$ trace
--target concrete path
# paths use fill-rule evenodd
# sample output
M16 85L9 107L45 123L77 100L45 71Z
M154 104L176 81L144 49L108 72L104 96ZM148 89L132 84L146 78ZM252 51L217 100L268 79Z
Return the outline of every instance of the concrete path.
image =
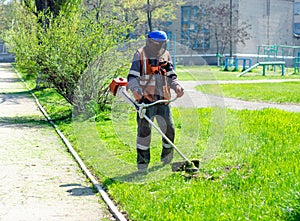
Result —
M39 220L52 221L90 221L103 220L104 217L108 217L109 213L106 209L104 204L99 196L94 194L90 185L71 156L68 152L53 128L45 119L42 115L33 99L26 90L23 84L18 78L9 64L0 63L0 221L35 221Z
M280 80L253 80L245 81L247 80L227 81L183 81L179 83L184 87L185 91L184 97L179 99L174 102L174 106L181 107L206 107L215 106L224 107L232 109L236 109L240 110L243 109L256 110L260 110L264 108L275 108L287 111L296 112L300 112L300 105L292 104L280 104L261 102L257 102L245 101L237 99L232 98L228 98L220 96L216 96L204 94L194 89L196 86L206 84L215 84L238 83L258 83L267 82L274 83L279 82L296 81L300 81L300 79Z

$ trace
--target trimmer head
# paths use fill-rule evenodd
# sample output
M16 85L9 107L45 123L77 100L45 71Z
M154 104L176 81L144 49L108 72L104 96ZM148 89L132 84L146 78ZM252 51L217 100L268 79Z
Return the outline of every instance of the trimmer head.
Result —
M172 170L173 172L177 172L184 171L189 174L195 174L199 173L200 160L194 159L195 160L180 162L173 162L172 165Z

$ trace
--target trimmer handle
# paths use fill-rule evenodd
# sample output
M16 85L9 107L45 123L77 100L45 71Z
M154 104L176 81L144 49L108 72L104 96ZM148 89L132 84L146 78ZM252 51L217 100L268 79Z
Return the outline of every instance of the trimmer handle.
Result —
M147 108L148 107L153 106L157 104L165 103L169 103L173 102L178 99L178 96L175 97L175 98L168 100L158 100L154 102L148 104L142 103L137 103L136 101L136 105L139 107Z
M154 102L147 104L143 103L139 103L132 98L127 92L127 88L126 90L127 84L128 84L127 79L120 77L119 78L115 78L109 85L110 91L114 96L120 96L122 97L128 102L136 109L142 119L147 107L153 106L157 104L166 103L170 103L175 101L178 97L168 100L158 100Z

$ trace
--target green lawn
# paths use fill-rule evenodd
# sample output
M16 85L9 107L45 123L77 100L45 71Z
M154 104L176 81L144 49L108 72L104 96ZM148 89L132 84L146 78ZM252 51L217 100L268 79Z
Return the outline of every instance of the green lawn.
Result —
M63 132L68 138L84 162L101 182L118 205L128 216L129 220L227 220L300 220L300 113L293 113L272 109L266 109L258 111L242 110L229 110L214 108L188 109L173 109L176 131L176 144L189 158L198 158L202 160L201 171L197 178L191 178L182 173L172 173L170 167L160 167L159 156L161 149L160 138L154 130L151 151L151 158L150 173L145 176L139 176L135 174L136 168L135 162L136 154L134 146L136 129L135 114L128 106L115 102L111 112L103 112L95 117L84 121L74 116L70 119L71 107L53 90L46 89L36 93L44 106ZM289 93L294 95L287 96L290 102L299 95L296 89L298 84L281 84L275 85L278 90L282 87L283 93L289 88L293 88ZM235 72L231 77L225 78L229 73L225 73L215 70L210 74L226 79L236 79ZM264 85L257 94L258 98L268 93L268 85ZM233 88L242 85L229 85ZM222 88L224 93L228 88ZM207 86L206 91L212 90ZM176 153L176 160L180 159ZM268 95L269 99L274 96Z
M151 151L152 155L151 171L148 175L140 177L135 174L134 131L129 124L126 130L129 137L122 137L116 133L117 129L112 119L101 117L98 122L75 122L73 129L77 143L76 148L83 159L105 185L108 191L123 210L127 211L131 220L271 220L275 217L279 220L296 220L300 218L300 136L300 113L291 113L270 109L259 111L242 110L244 111L227 110L224 122L220 122L224 127L214 143L219 147L212 147L208 145L209 141L217 128L212 126L212 109L198 109L198 114L186 121L195 126L194 121L198 120L198 128L193 128L198 134L194 138L193 154L189 154L191 134L178 133L177 139L181 150L190 156L200 158L204 161L201 167L200 177L190 179L181 173L171 173L171 168L160 168L158 157L160 153L157 136L154 135L154 144ZM184 127L180 122L191 110L179 110L174 112L177 131ZM216 148L215 156L209 161L205 161L207 148ZM132 144L125 142L129 139L133 140ZM131 123L135 121L132 115ZM126 129L125 124L122 129ZM222 140L221 144L217 140Z
M284 76L282 76L280 71L278 67L275 72L272 70L267 70L266 76L262 76L262 68L258 67L254 69L250 72L241 77L236 76L241 73L241 70L237 71L224 71L222 67L210 66L182 66L178 65L176 68L176 72L178 76L179 80L236 80L241 80L274 79L300 79L300 74L293 74L293 68L288 68Z
M236 98L244 100L257 101L262 101L276 103L289 103L300 104L300 81L298 82L271 83L259 83L229 84L207 85L196 86L196 89L204 93L211 94L220 95L220 90L223 94L223 96Z

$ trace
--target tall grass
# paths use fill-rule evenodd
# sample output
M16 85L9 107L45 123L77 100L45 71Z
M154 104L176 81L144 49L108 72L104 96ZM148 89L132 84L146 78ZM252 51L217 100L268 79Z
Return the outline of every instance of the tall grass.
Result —
M135 153L134 148L123 140L130 139L135 140L134 135L127 138L119 137L114 128L110 113L98 116L97 121L73 122L73 130L70 126L64 132L68 135L72 134L76 140L76 149L87 164L103 183L108 192L119 205L128 215L129 220L275 220L298 220L300 215L300 139L298 135L300 131L300 113L290 113L273 109L266 109L261 111L241 110L243 111L230 110L226 111L225 126L222 141L215 158L201 165L201 172L198 178L191 178L182 173L171 173L169 167L162 169L157 167L159 159L160 149L159 143L152 147L151 152L153 156L149 174L142 177L135 175ZM199 121L198 135L194 141L199 150L196 157L204 159L203 155L208 139L214 132L210 124L212 109L199 109L197 117ZM181 128L179 112L174 111L174 116L177 132ZM178 139L182 141L183 151L185 151L184 144L184 133L178 133ZM135 117L133 113L129 121L134 125ZM193 124L193 118L188 121ZM133 133L136 128L131 128ZM184 110L180 113L184 116ZM158 143L159 139L153 141Z
M108 186L109 192L129 214L130 219L137 220L275 220L297 220L300 215L300 203L299 199L300 187L300 161L299 157L300 151L300 139L298 135L300 131L300 114L293 114L271 109L260 111L227 111L226 130L222 144L215 159L203 166L201 176L197 179L187 179L178 172L158 181L141 184L116 182ZM200 124L210 120L202 116L209 116L210 109L199 109ZM199 139L207 140L207 129L204 125L201 129Z

